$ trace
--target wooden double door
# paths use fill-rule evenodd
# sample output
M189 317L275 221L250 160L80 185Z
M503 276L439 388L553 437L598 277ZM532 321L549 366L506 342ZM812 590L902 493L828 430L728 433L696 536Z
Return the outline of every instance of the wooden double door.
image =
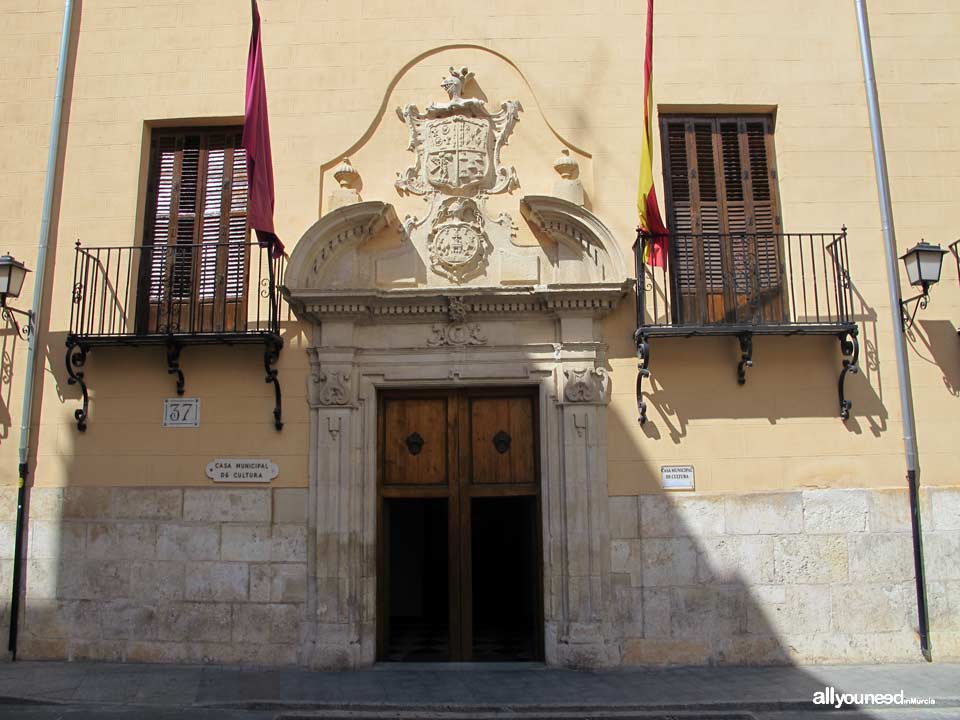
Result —
M542 659L542 564L536 393L525 388L384 392L379 396L378 469L378 659L386 661L517 661Z

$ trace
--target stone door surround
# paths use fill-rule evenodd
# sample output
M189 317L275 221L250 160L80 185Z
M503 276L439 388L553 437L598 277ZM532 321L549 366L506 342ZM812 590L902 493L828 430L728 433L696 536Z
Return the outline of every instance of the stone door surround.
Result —
M310 475L310 536L314 538L308 587L308 631L302 661L312 667L360 667L374 663L376 644L376 452L377 392L386 389L507 385L535 386L538 400L542 506L545 659L551 665L600 666L619 663L619 650L610 621L610 564L605 427L610 388L599 322L631 288L620 251L603 223L584 208L557 198L528 196L521 199L521 213L553 242L537 250L539 262L550 263L553 283L520 286L504 280L500 263L492 263L483 277L466 286L455 283L413 287L377 287L375 255L365 249L372 245L380 253L425 252L411 243L390 204L375 201L352 204L330 212L307 231L294 250L287 269L285 293L297 316L311 325L309 393L311 412Z

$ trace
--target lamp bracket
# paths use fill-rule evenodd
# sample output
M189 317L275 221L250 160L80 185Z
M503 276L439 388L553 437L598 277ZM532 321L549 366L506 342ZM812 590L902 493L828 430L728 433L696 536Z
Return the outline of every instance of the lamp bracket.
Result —
M34 331L34 316L32 310L22 310L6 305L6 296L0 296L0 316L5 321L12 324L17 332L24 340L28 340ZM27 317L27 325L21 326L16 318L17 314Z
M929 301L928 287L925 283L922 288L922 293L916 296L906 299L900 299L902 329L905 331L909 330L912 326L918 310L927 308ZM913 303L913 311L909 312L909 306Z

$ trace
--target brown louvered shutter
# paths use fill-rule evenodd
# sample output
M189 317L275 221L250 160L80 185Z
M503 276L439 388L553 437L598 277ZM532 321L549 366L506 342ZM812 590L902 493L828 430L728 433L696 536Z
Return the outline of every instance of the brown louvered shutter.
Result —
M240 142L241 130L236 128L214 128L177 131L155 130L152 144L141 283L141 333L195 333L239 330L245 322L248 250L246 161Z
M669 222L671 230L674 292L679 302L675 321L686 323L736 323L779 322L783 316L781 229L773 149L772 126L769 117L664 118L662 122Z
M664 166L667 170L669 220L671 233L672 270L675 298L680 301L676 312L682 322L714 323L718 314L722 316L724 284L723 251L720 234L723 230L722 195L717 171L719 166L713 139L713 122L700 119L686 119L676 122L665 122L664 129L667 156Z

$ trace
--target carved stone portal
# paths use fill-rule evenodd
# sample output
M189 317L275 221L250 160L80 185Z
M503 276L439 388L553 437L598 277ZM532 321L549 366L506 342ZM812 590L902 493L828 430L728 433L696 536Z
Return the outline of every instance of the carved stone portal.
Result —
M423 113L410 104L399 113L409 129L416 163L396 179L397 190L425 198L425 216L402 221L385 200L356 201L327 213L306 231L291 253L283 289L296 316L309 327L311 433L309 537L315 538L307 595L307 620L300 661L315 669L372 665L376 657L378 397L396 388L537 387L543 536L543 637L545 661L552 666L597 667L619 663L622 649L614 617L618 601L613 587L607 494L606 407L610 394L601 321L625 297L631 286L624 258L610 229L574 198L528 195L508 205L536 230L542 241L528 247L511 241L517 225L507 212L492 218L485 205L492 193L506 193L518 186L515 171L500 165L499 153L517 120L520 104L510 100L492 115L480 99L462 97L470 72L451 69L443 84L450 100L429 105ZM569 191L578 181L575 161L565 155L557 168ZM503 453L510 447L509 426L482 440ZM341 189L360 188L354 171L345 163L338 170ZM417 454L424 438L406 437L406 451Z
M461 97L462 88L473 75L464 67L459 71L450 67L450 75L441 83L450 98L449 102L431 103L422 114L414 104L396 110L409 129L408 149L416 153L416 163L399 174L395 185L400 192L426 196L430 203L428 214L424 218L408 217L403 225L412 238L416 232L427 231L430 266L434 272L457 283L462 283L482 273L491 245L485 226L488 221L508 230L513 226L512 218L503 214L495 220L487 217L484 208L487 195L514 190L518 187L515 169L500 165L500 149L505 143L522 109L518 101L504 101L499 112L491 114L481 99Z

